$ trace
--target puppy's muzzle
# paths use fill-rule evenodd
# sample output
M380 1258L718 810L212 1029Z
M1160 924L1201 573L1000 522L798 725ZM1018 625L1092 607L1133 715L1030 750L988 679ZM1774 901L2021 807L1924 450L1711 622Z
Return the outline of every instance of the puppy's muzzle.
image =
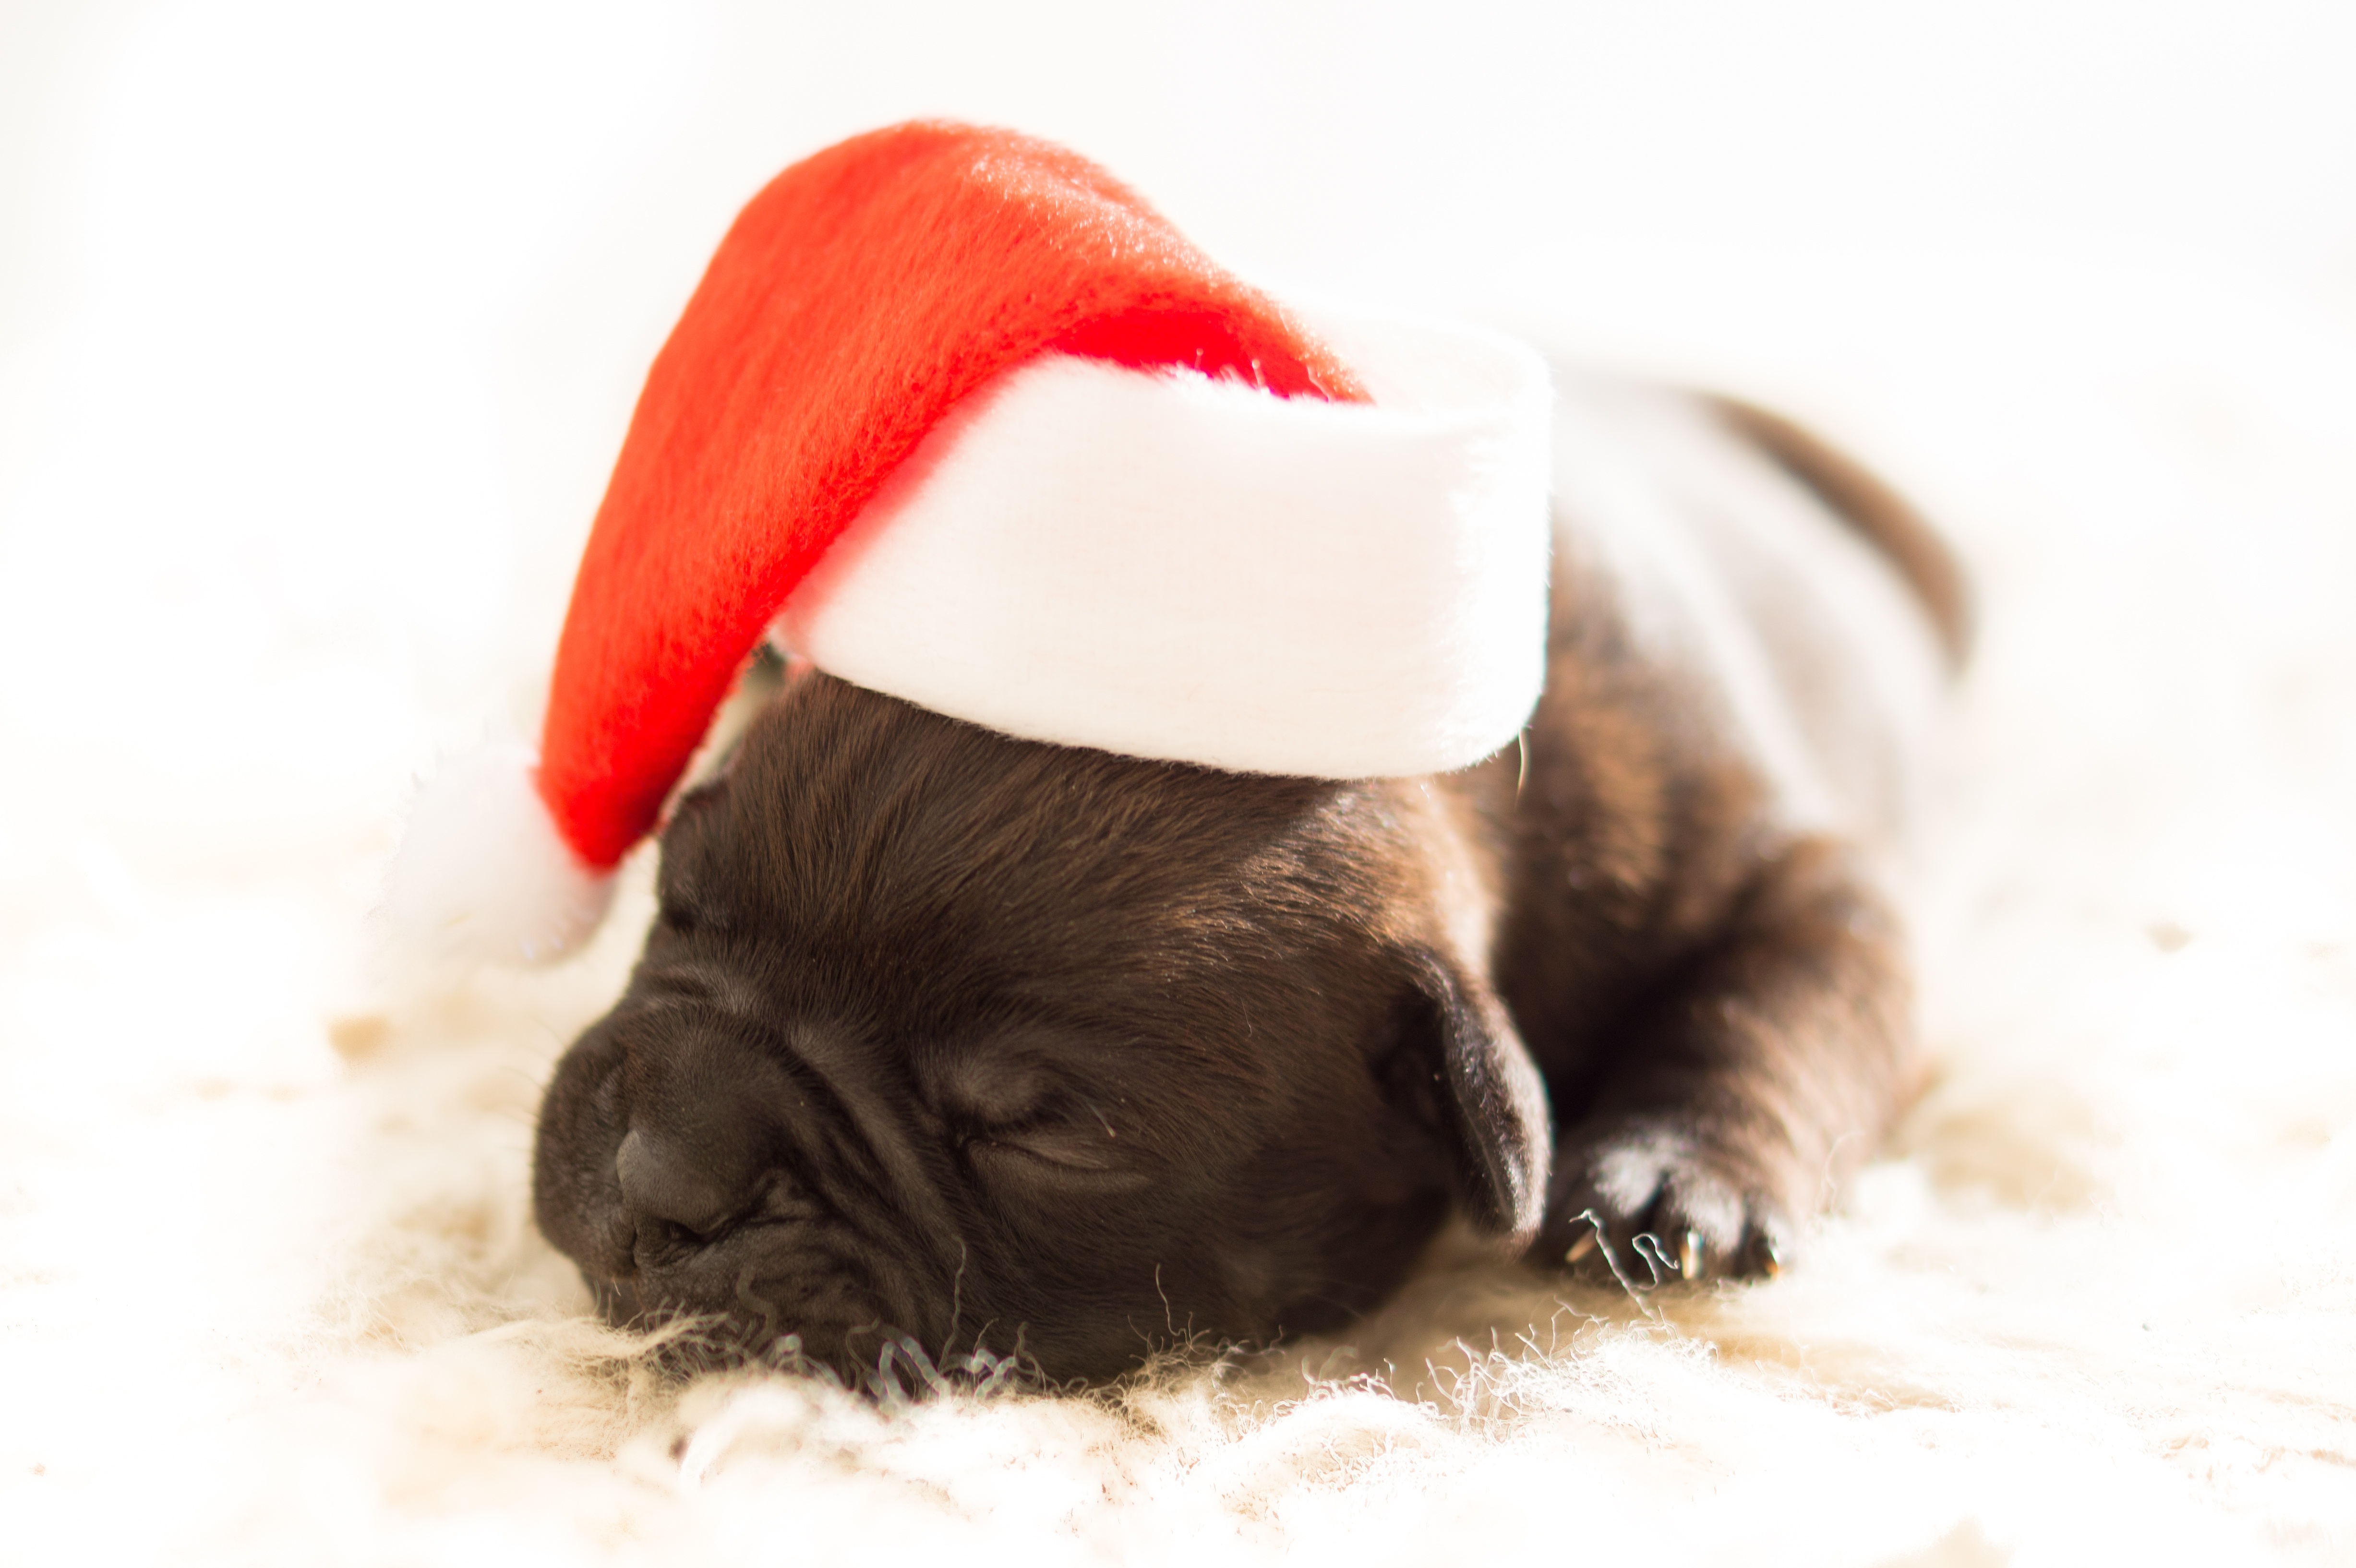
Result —
M614 1159L626 1212L631 1267L626 1277L592 1281L600 1309L612 1322L643 1328L687 1324L669 1355L689 1371L755 1360L809 1361L852 1375L918 1316L903 1282L878 1276L868 1247L817 1197L776 1167L739 1171L659 1129L637 1125L625 1136Z

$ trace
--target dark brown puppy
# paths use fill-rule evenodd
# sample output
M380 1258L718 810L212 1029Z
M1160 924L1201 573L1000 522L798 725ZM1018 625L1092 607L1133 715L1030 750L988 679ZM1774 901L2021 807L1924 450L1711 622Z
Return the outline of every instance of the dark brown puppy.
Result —
M1886 869L1941 670L1963 639L1960 583L1938 542L1870 476L1773 416L1666 394L1574 383L1565 392L1550 682L1525 743L1456 776L1349 782L1237 775L1010 740L814 674L792 681L749 729L718 777L684 795L662 837L661 911L625 997L562 1060L543 1106L535 1166L537 1217L616 1320L706 1315L733 1353L807 1358L852 1375L905 1348L939 1362L978 1349L1024 1357L1051 1377L1107 1375L1183 1335L1253 1340L1336 1325L1389 1293L1452 1209L1550 1265L1591 1244L1591 1213L1633 1276L1759 1272L1881 1135L1909 1078L1908 979Z

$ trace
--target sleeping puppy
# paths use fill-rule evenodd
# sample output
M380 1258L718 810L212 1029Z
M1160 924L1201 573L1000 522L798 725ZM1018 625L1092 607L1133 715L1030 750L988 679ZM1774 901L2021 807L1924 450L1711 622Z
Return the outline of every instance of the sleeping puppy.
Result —
M616 1323L703 1317L719 1354L860 1371L910 1348L939 1365L983 1350L1058 1379L1105 1377L1184 1337L1250 1341L1336 1327L1392 1292L1451 1211L1546 1266L1603 1259L1633 1283L1773 1272L1802 1220L1873 1149L1910 1084L1909 988L1892 862L1945 671L1965 639L1961 580L1937 539L1872 477L1784 421L1731 403L1567 379L1558 429L1557 542L1547 689L1521 743L1460 774L1347 782L1231 773L1010 739L814 673L791 677L712 779L681 796L662 837L659 914L625 996L564 1057L547 1093L536 1146L536 1217Z

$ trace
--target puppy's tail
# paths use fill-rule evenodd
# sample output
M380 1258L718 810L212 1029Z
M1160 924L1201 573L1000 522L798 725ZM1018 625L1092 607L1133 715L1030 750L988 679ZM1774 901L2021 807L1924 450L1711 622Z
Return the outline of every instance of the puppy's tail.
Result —
M1884 552L1923 602L1953 668L1961 668L1974 641L1975 613L1969 581L1952 548L1912 504L1872 471L1796 422L1775 412L1733 398L1713 395L1708 399L1722 419Z

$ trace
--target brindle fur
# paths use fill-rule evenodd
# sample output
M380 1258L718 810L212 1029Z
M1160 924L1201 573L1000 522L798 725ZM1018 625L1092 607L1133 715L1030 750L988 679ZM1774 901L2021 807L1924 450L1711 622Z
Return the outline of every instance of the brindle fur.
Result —
M813 673L796 677L749 727L720 775L682 796L663 836L659 912L625 997L565 1056L547 1093L536 1153L536 1214L618 1322L701 1315L723 1355L798 1356L853 1376L902 1346L941 1364L978 1349L1020 1357L1051 1377L1105 1376L1181 1338L1254 1340L1337 1326L1392 1292L1451 1211L1553 1266L1601 1221L1613 1256L1642 1283L1676 1263L1707 1275L1762 1273L1884 1131L1911 1074L1907 965L1879 857L1897 826L1890 810L1799 811L1703 661L1665 655L1628 600L1649 591L1588 548L1572 516L1558 553L1547 690L1525 742L1460 775L1352 782L1242 775L1012 740ZM1793 477L1886 549L1960 649L1961 581L1934 537L1868 475L1786 422L1736 405L1711 436ZM1734 599L1772 662L1825 629L1784 586ZM1880 773L1857 769L1856 797L1881 798ZM1898 746L1866 724L1861 757Z

